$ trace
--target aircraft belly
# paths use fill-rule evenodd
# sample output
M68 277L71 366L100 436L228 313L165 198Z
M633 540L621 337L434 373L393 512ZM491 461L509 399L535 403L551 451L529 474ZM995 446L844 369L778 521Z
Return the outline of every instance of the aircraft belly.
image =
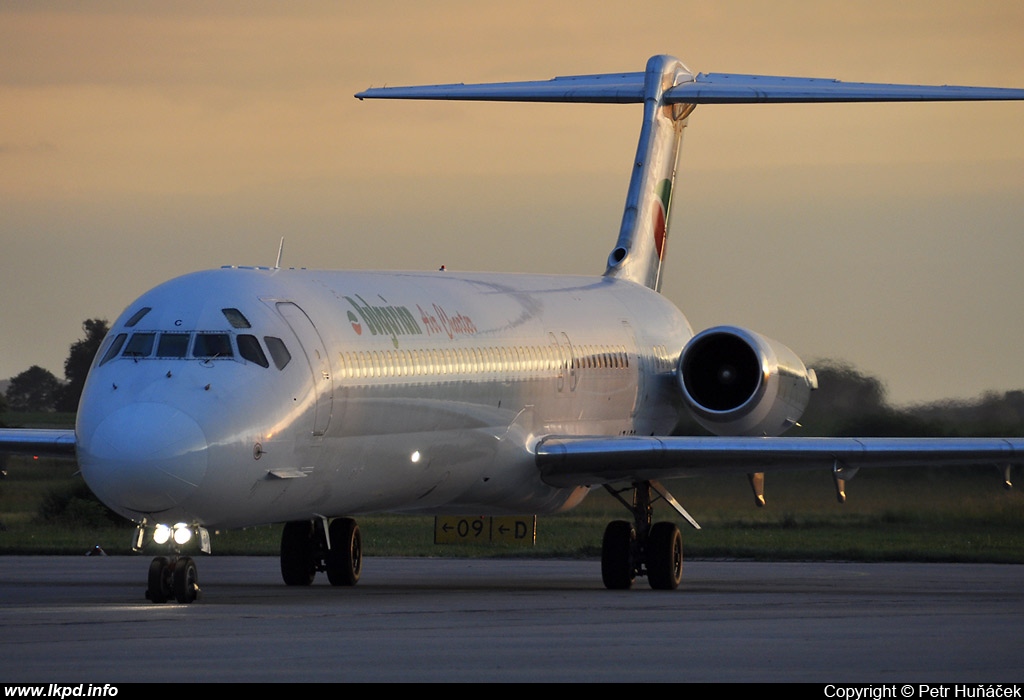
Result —
M531 449L537 435L552 433L615 434L623 425L622 414L592 415L582 423L578 404L564 397L546 396L531 382L474 383L453 381L442 393L437 386L342 387L336 405L344 406L343 413L336 413L327 436L315 437L307 433L293 441L290 451L285 443L271 445L261 460L246 463L247 480L237 479L243 465L233 468L236 485L247 481L246 491L229 506L210 503L234 525L386 511L433 513L554 513L577 504L587 490L554 488L541 482ZM201 517L205 507L195 511Z
M331 457L306 476L280 479L256 474L244 498L234 499L229 507L219 504L217 525L230 527L308 518L318 515L337 516L387 511L416 512L532 513L559 510L578 489L553 488L541 483L533 455L521 444L512 444L495 437L493 430L453 430L370 437L332 438L325 440L322 451ZM196 507L194 512L202 518L204 508Z
M463 507L479 508L514 503L515 512L531 512L527 506L539 496L546 502L553 491L539 480L531 449L539 414L555 419L557 410L539 386L543 380L526 382L487 382L455 381L439 386L350 387L344 390L345 420L334 426L328 440L327 461L318 471L316 481L327 481L334 511L349 514L383 510L417 512L447 511ZM524 404L528 397L536 403Z

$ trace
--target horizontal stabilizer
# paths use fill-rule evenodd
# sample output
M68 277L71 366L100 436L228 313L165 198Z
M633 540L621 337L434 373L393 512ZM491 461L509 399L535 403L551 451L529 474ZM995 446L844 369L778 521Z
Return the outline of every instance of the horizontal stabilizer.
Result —
M1003 88L913 85L870 83L850 83L827 79L712 73L697 75L694 82L683 83L666 91L664 98L667 103L703 104L867 102L1024 100L1024 90Z
M687 69L679 73L680 83L664 90L663 101L670 104L812 103L839 102L964 101L1024 100L1024 89L872 83L849 83L831 79L719 73L702 73L694 75ZM398 99L592 103L639 103L645 100L645 72L630 72L560 77L539 81L372 88L356 94L358 99Z
M626 103L635 103L643 101L644 72L558 77L550 80L480 84L460 84L383 88L372 88L356 94L356 98L490 101L535 102Z

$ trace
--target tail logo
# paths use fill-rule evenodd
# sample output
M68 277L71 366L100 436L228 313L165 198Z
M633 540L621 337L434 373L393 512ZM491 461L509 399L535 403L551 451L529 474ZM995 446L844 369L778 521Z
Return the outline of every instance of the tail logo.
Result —
M663 179L655 189L656 198L652 216L653 233L655 241L656 251L659 260L663 259L666 235L667 212L670 204L672 184L669 179Z

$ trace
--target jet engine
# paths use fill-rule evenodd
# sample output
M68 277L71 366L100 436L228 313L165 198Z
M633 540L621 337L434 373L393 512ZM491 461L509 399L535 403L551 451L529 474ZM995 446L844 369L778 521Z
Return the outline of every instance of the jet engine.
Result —
M712 433L725 436L778 436L799 420L808 402L811 390L818 388L814 371L808 369L792 350L778 342L746 329L729 326L720 326L703 331L692 338L684 348L679 359L678 376L685 403L697 422Z

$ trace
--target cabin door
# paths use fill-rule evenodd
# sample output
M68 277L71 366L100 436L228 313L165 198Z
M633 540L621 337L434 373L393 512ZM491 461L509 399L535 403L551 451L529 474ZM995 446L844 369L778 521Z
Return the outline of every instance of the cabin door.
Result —
M297 337L307 358L311 370L316 397L313 435L319 437L325 434L330 423L333 407L333 384L328 355L323 341L313 322L299 306L290 302L278 302L276 306Z

